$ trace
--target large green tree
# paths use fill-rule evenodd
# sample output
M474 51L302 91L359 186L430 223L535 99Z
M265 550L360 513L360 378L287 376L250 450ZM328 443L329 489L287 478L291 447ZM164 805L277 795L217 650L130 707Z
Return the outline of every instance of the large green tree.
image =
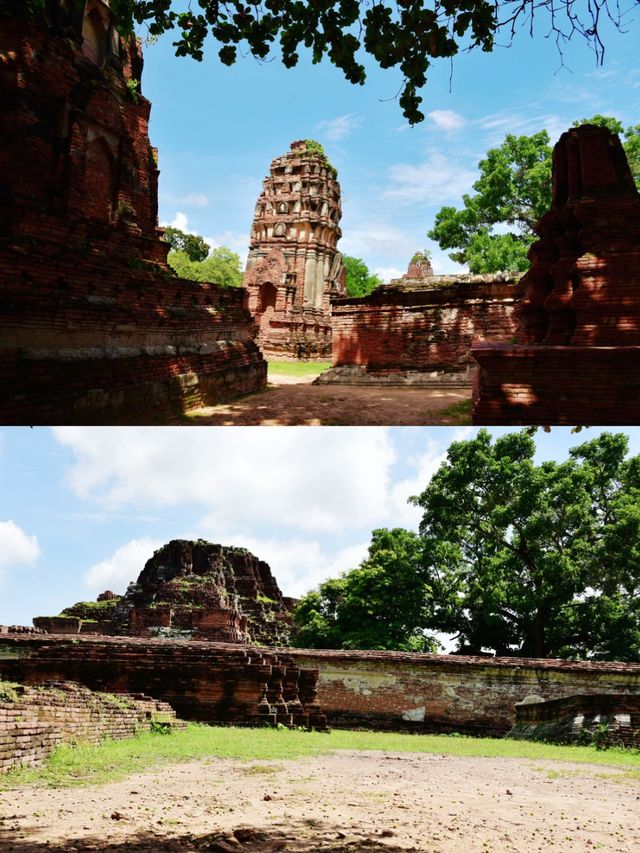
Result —
M419 537L414 533L399 528L373 530L368 557L356 568L335 579L330 579L302 598L294 614L294 622L297 628L294 641L297 646L316 648L390 649L429 651L437 649L437 644L422 628L427 620L426 609L429 598L421 567Z
M172 250L185 253L190 260L197 262L205 260L210 253L210 247L200 235L186 233L179 229L172 226L167 226L164 230L163 239L170 245Z
M202 282L211 282L225 286L241 286L243 279L240 258L237 254L223 246L212 250L204 260L195 261L190 258L186 251L170 250L168 257L168 263L181 278Z
M424 510L420 531L423 550L422 577L428 577L434 600L430 627L457 635L460 645L468 651L492 650L499 654L640 660L640 457L626 458L627 438L622 434L603 434L571 450L568 461L536 464L534 439L526 431L508 434L494 440L482 429L474 439L451 444L445 461L422 494L411 500Z
M364 261L344 254L342 258L346 273L346 291L348 296L355 297L360 297L365 296L372 292L375 288L382 284L382 280L377 275L370 272Z
M232 65L240 52L265 61L278 47L285 67L296 66L302 49L308 49L315 64L326 56L352 83L362 85L366 78L363 54L375 60L382 69L397 68L403 79L399 100L404 114L412 124L422 120L420 89L425 85L431 61L454 57L462 48L492 52L497 37L502 45L522 28L528 33L538 30L554 36L560 50L573 37L582 38L592 47L599 62L604 54L601 22L606 19L621 29L624 11L615 0L584 3L580 0L434 0L428 4L414 0L277 0L219 2L214 0L111 0L110 5L122 32L130 31L135 23L146 24L154 37L168 30L177 30L176 54L202 60L205 41L210 34L217 43L218 56L224 64ZM56 5L67 8L69 0L0 0L0 14L33 14Z
M473 186L473 194L464 194L461 209L446 205L436 214L434 226L427 234L444 249L456 249L449 255L455 262L467 264L472 273L489 273L503 271L522 272L528 268L527 252L535 237L533 227L542 214L549 209L551 201L551 166L552 150L548 133L544 130L530 136L507 135L500 147L490 149L478 165L480 176ZM597 115L574 122L574 126L585 123L598 124L620 134L636 184L640 189L640 125L625 128L615 117Z

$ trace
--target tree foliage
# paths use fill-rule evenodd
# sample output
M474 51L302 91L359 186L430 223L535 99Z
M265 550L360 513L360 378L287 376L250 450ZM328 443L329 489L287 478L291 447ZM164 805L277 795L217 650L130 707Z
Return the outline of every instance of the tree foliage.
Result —
M425 85L432 60L454 57L460 49L479 49L491 53L497 36L504 42L522 28L531 33L536 24L546 35L553 34L560 52L573 37L582 38L592 47L598 60L602 60L604 49L601 33L601 21L606 17L620 28L622 13L615 0L585 3L580 0L464 0L436 0L428 5L414 0L307 0L258 0L249 3L208 0L173 2L169 0L111 0L111 6L122 32L130 31L135 23L146 24L151 35L157 36L168 30L177 30L176 54L203 60L205 40L210 34L217 43L218 57L226 65L234 64L240 51L265 61L278 48L283 64L289 68L297 65L302 48L309 50L315 64L327 57L351 83L362 85L366 77L362 54L372 57L380 67L398 69L403 79L398 101L404 114L412 125L425 117L419 109L422 99L417 90Z
M212 250L204 260L194 262L185 251L177 250L170 250L167 261L179 277L201 282L210 282L226 286L242 286L243 274L241 270L240 257L229 249L223 246Z
M210 247L201 236L193 234L188 234L177 228L169 226L164 229L163 239L171 246L172 250L185 253L190 261L202 261L206 259L210 251Z
M423 553L422 578L429 578L434 604L429 627L457 634L461 646L470 653L489 648L499 654L640 660L640 457L626 458L627 438L622 434L604 434L571 450L568 461L534 463L534 440L526 431L504 435L493 442L488 432L482 429L474 439L451 444L445 461L422 494L411 500L424 510L420 530Z
M420 541L415 533L398 528L373 530L369 554L360 566L335 579L330 579L302 598L294 614L294 624L298 627L294 640L297 646L315 648L392 649L427 651L436 650L437 643L422 630L425 620L425 603L428 598L422 576L420 556Z
M434 227L427 234L444 249L456 249L448 256L454 261L467 265L472 273L491 273L500 271L523 272L528 268L527 252L535 237L533 226L551 205L551 188L552 150L548 133L543 130L530 136L507 135L500 147L490 149L478 165L480 176L473 186L474 194L464 194L462 209L446 205L436 214ZM640 189L640 124L625 129L616 118L599 115L574 122L574 126L586 123L601 125L620 135L637 185Z
M363 260L346 255L342 255L342 260L346 273L346 291L348 296L353 297L360 297L365 296L372 292L375 288L381 285L382 281L378 275L370 273L369 269Z

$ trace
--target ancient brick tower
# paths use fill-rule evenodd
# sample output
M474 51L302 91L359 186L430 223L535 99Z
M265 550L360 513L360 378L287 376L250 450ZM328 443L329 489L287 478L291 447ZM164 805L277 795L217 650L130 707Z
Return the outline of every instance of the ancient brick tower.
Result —
M168 247L157 224L157 162L147 134L151 104L141 95L142 57L136 38L122 39L115 28L107 0L45 0L42 10L0 15L0 367L0 420L5 423L81 423L156 422L196 404L211 403L265 386L267 367L254 340L257 329L244 305L243 290L179 280L166 264Z
M267 356L308 359L329 357L331 353L331 297L344 294L344 269L336 247L341 234L339 223L341 215L340 188L336 174L318 143L302 140L293 142L288 153L272 161L269 175L263 183L263 190L257 202L244 283L248 293L248 308L260 326L258 342Z
M528 251L532 266L521 282L526 289L519 310L518 344L477 344L471 351L480 367L474 395L474 424L518 424L623 425L640 423L640 401L638 377L640 373L640 199L619 138L603 127L585 124L563 134L553 150L553 205L534 227L539 238Z

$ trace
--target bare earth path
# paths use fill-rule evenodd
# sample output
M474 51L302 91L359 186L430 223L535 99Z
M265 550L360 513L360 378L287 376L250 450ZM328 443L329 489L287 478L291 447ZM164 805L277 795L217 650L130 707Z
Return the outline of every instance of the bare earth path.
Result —
M189 423L207 425L450 425L463 422L459 415L442 414L448 407L471 398L470 389L427 389L398 387L324 386L310 384L313 379L278 377L271 380L267 390L246 396L226 404L191 411L185 421Z
M640 782L624 777L621 768L543 761L458 757L410 753L342 752L331 755L296 760L245 763L219 758L174 765L103 786L58 790L22 788L0 794L0 849L8 853L102 850L120 853L131 851L208 851L266 853L280 849L292 853L397 853L401 851L481 853L488 851L640 851Z

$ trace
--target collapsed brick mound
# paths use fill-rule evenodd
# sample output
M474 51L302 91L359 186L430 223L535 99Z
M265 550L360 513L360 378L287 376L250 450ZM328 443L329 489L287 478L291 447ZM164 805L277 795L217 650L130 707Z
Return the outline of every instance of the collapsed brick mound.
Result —
M284 646L288 646L293 600L283 596L268 564L245 549L214 544L204 541L173 540L154 553L144 567L136 582L131 584L123 597L108 591L99 596L97 602L81 602L66 609L57 617L35 617L34 625L51 633L80 633L192 639Z

